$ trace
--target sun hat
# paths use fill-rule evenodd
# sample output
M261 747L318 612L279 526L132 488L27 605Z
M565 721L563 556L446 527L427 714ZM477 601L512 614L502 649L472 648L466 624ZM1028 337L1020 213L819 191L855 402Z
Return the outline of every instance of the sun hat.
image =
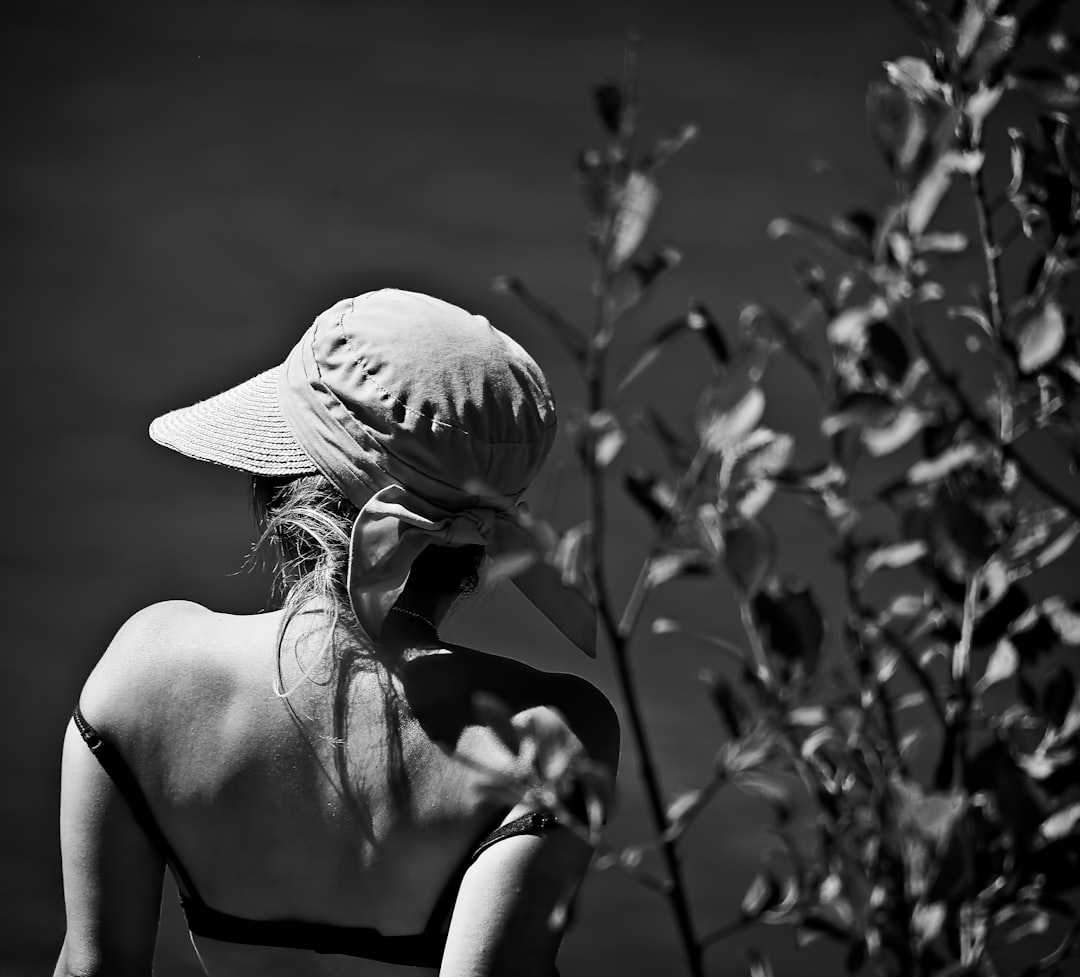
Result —
M258 475L286 477L320 472L360 509L352 531L348 584L351 603L361 625L374 639L406 584L413 561L427 545L484 545L491 555L536 554L538 543L528 528L521 497L551 449L557 426L555 406L543 372L526 351L484 318L426 294L384 288L340 301L316 318L281 364L203 402L162 415L151 423L150 435L156 442L191 457ZM581 591L564 583L557 569L534 557L512 578L517 587L585 653L595 657L595 608Z

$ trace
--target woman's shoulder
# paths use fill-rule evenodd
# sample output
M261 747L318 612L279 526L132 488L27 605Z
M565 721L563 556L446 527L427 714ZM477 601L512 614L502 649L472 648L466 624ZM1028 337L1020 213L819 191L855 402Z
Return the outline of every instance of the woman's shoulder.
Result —
M218 613L190 600L167 600L150 605L134 613L120 627L85 682L80 697L80 707L91 723L102 723L118 739L145 725L148 715L164 719L179 708L190 710L206 703L207 697L219 699L228 694L235 666L231 664L227 646L243 643L245 634L267 629L255 616L244 617Z

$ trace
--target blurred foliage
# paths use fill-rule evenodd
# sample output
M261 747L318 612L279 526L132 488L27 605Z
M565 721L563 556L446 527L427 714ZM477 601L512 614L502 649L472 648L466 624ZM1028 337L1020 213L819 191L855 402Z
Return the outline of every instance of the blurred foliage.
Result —
M499 787L565 810L598 849L597 868L620 866L670 899L691 974L705 974L705 950L726 935L754 924L793 925L799 944L820 938L841 945L848 974L939 976L1000 973L1002 947L1031 945L1018 975L1059 974L1080 951L1080 696L1067 647L1080 645L1078 593L1033 597L1043 571L1069 549L1080 531L1080 495L1070 469L1080 461L1080 332L1069 296L1080 256L1080 145L1070 115L1080 104L1080 38L1064 27L1065 0L893 0L923 46L921 54L891 61L868 92L869 127L895 188L888 206L817 219L780 216L768 228L773 238L795 238L806 253L793 267L808 304L794 317L759 304L744 307L733 332L698 301L658 329L612 392L606 357L623 321L680 260L674 248L645 252L646 235L660 200L659 172L696 134L691 125L639 151L636 44L630 40L623 80L594 92L606 146L581 153L578 164L597 272L593 328L581 329L512 278L497 282L553 331L586 380L588 404L571 429L589 488L589 518L566 533L535 523L536 553L593 593L619 678L657 835L649 844L613 851L602 840L608 789L602 771L570 765L560 730L515 731L497 703L480 703L479 714L537 757L534 782ZM722 575L735 593L746 635L744 646L666 618L652 621L652 632L710 641L732 668L708 673L705 686L727 733L698 789L665 796L640 708L629 651L649 592L691 575ZM687 829L722 788L742 789L768 806L784 856L768 858L743 899L741 917L704 935L696 931L679 858ZM646 425L670 465L666 471L618 470L617 460L634 427L617 409L618 395L682 337L699 340L716 374L702 394L694 431L678 433L652 404ZM826 618L810 585L777 572L778 544L761 514L778 492L795 495L828 527L828 552L845 581L842 623L826 654ZM820 400L821 464L797 470L793 436L764 427L763 375L777 355L804 369ZM605 482L619 477L654 542L625 608L615 608L605 564ZM1014 100L1028 121L999 142L1010 156L995 167L984 136L1003 100ZM941 226L939 208L946 195L967 196L972 227ZM1056 440L1059 455L1036 465L1020 446L1034 431ZM869 490L855 472L888 457L911 459ZM641 869L643 849L658 850L668 877L656 879ZM967 354L957 368L941 352L952 334L965 337ZM937 755L922 778L912 772L913 752L929 744ZM755 952L750 972L771 973L767 959ZM988 186L999 170L1008 184Z

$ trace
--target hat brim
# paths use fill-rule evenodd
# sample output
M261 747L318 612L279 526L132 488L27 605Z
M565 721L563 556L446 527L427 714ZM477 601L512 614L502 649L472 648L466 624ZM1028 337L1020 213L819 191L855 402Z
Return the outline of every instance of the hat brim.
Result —
M279 405L277 391L280 366L276 366L220 394L190 406L169 412L155 419L150 425L149 434L155 442L189 457L252 474L271 477L286 477L315 473L319 470L293 437Z

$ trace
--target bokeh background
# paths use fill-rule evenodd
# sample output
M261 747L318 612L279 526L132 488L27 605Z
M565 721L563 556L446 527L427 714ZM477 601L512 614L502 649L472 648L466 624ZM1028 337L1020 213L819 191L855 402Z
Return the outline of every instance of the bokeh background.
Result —
M769 218L792 209L819 216L888 194L864 121L864 91L884 59L912 52L912 41L884 0L762 0L722 3L549 0L542 4L408 0L193 0L161 2L9 2L0 18L0 193L5 245L0 277L3 336L3 491L0 825L0 975L50 973L64 930L56 826L59 750L66 719L87 673L121 621L148 602L179 596L232 612L255 612L265 604L266 579L242 569L252 536L244 476L177 457L149 442L145 426L158 413L213 393L279 361L313 316L339 298L386 284L429 291L485 314L529 348L548 372L565 417L583 393L556 345L512 300L491 292L495 274L516 274L573 317L588 318L591 271L573 162L577 150L600 141L589 89L619 72L623 31L641 31L644 131L654 136L690 120L702 126L700 140L666 170L665 200L650 240L677 245L686 258L651 302L627 321L615 361L625 366L642 337L697 296L732 329L740 301L759 299L792 310L798 301L786 271L791 254L765 237ZM561 959L564 974L669 974L680 966L668 909L656 896L610 871L589 879ZM707 650L652 637L636 649L648 716L670 791L704 779L718 734L697 675L715 663ZM725 793L688 836L687 864L702 931L733 917L763 845L761 806ZM554 669L577 670L613 693L609 665L588 663L510 590L498 590L465 606L453 624L455 637ZM698 349L686 345L627 392L624 409L658 400L674 425L688 425L709 369ZM812 579L826 601L834 585L819 532L799 509L779 502L767 510L788 567ZM582 488L565 441L532 495L533 507L565 527L582 517ZM768 424L813 439L816 405L802 377L779 366L768 378ZM646 615L679 613L736 636L735 608L716 582L657 595ZM616 589L625 594L646 540L639 516L616 501L612 537ZM168 884L157 973L171 977L199 972ZM613 840L626 843L647 837L634 754L627 746ZM831 961L814 949L796 959L790 932L768 931L752 938L769 949L780 974L814 973ZM712 950L715 974L744 974L744 939ZM815 176L814 158L831 160L839 170ZM631 446L626 459L649 461L648 449Z

